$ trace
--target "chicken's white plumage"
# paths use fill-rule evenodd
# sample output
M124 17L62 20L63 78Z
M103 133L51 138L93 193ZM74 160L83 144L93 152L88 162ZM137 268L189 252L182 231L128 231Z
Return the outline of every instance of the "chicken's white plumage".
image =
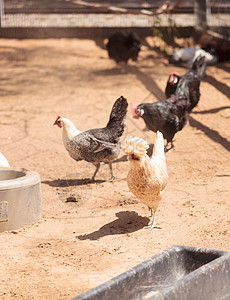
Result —
M181 63L184 67L189 68L191 68L193 63L199 55L204 56L205 58L205 62L208 64L215 64L218 60L217 56L206 51L198 47L189 47L185 48L181 48L180 50L174 50L172 54L171 59L173 63Z
M154 157L158 156L159 157L164 159L165 160L164 142L163 134L159 131L157 131L156 136L154 148L153 154L151 160L155 158Z
M9 163L8 162L4 155L0 152L0 167L10 167Z

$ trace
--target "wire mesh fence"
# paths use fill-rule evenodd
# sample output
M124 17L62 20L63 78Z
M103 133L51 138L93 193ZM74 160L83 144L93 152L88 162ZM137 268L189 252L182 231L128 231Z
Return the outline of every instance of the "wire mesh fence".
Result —
M145 9L154 10L165 4L165 0L156 0L138 1L130 0L126 1L122 0L111 0L107 1L99 0L88 0L84 1L76 0L51 0L53 1L45 0L4 0L6 13L58 13L87 13L92 12L90 13L107 12L109 7L118 8L121 12L123 8L124 9L128 9L133 12L139 9ZM191 11L193 4L195 0L183 0L178 7L178 11ZM167 3L173 4L177 3L178 0L167 0Z
M27 27L47 28L49 27L56 28L60 27L65 28L71 28L84 27L88 28L99 27L151 27L155 26L164 27L169 27L173 23L178 27L196 27L198 20L205 21L211 30L226 37L230 37L230 0L195 0L191 1L185 0L160 0L138 1L128 0L130 1L114 0L107 1L99 0L95 1L89 0L87 2L76 0L0 0L0 16L2 28L10 28L14 27L18 28ZM204 9L200 6L194 10L196 3L205 4L206 8ZM167 8L171 5L176 7L172 11L167 12ZM174 5L178 2L180 5Z
M78 5L84 1L64 0L55 0L51 1L45 0L32 0L28 1L24 0L5 0L5 9L2 21L2 27L130 27L134 26L141 27L151 27L155 22L154 18L152 15L164 2L155 0L143 2L141 1L120 1L112 0L108 2L99 0L97 1L91 1L83 2L93 6L82 5ZM190 26L194 23L192 15L188 18L181 17L180 19L175 16L179 21L179 26L185 25L186 26ZM188 10L193 11L190 2L185 2L176 13L180 13ZM169 26L168 15L165 14L160 17L160 24L163 26Z
M207 25L209 29L213 32L226 37L226 38L230 39L230 1L218 0L207 0Z

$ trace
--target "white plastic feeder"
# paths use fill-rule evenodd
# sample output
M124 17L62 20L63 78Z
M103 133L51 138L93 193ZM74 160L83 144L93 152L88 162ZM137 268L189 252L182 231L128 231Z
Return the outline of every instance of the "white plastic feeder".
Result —
M0 168L0 232L12 230L16 230L25 226L28 225L39 222L42 218L41 191L40 177L39 174L33 171L27 171L23 169Z

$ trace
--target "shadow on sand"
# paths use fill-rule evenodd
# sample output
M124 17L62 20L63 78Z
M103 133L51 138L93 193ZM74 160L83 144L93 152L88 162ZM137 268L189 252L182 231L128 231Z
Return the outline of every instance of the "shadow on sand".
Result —
M80 240L97 240L103 237L111 235L117 235L131 233L139 230L148 225L149 221L149 218L140 216L136 212L132 211L123 211L116 213L116 215L117 219L109 223L104 225L98 230L88 234L78 236L76 237Z

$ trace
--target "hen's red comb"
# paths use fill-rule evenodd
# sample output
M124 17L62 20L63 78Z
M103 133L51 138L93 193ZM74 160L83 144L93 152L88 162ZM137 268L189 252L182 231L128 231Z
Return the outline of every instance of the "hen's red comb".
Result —
M57 116L57 119L60 119L61 117L62 116Z
M131 101L130 105L131 113L133 116L136 114L136 110L138 105L138 102L134 102L132 103Z

